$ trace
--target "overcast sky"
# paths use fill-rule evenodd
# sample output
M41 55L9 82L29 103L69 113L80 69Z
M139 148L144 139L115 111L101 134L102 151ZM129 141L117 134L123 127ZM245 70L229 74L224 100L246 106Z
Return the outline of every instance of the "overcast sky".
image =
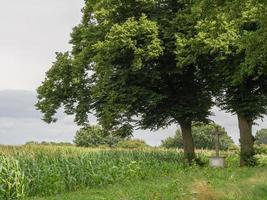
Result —
M66 51L70 49L69 40L69 35L73 27L78 24L81 18L81 10L83 6L83 0L0 0L0 143L5 144L22 144L29 140L42 141L62 141L71 142L75 133L78 128L72 121L72 117L60 114L60 120L55 124L49 125L41 121L41 114L35 110L36 96L35 90L45 77L45 73L49 68L55 57L55 52L62 51ZM224 126L237 143L238 140L238 130L236 117L219 111L216 107L213 112L217 115L212 117L214 121ZM136 131L135 137L144 139L150 144L160 144L160 141L166 137L173 135L177 127L174 125L168 129L161 130L156 133L151 133L148 131ZM260 126L254 126L254 132L261 127L267 127L266 120L258 122Z

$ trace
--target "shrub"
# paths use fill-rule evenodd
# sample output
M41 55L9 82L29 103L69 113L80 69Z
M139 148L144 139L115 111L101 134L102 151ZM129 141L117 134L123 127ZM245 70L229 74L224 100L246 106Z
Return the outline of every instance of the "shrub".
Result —
M79 130L76 134L74 140L74 142L77 146L82 147L92 147L107 146L112 147L116 145L121 139L121 138L117 136L113 136L112 134L109 134L100 127L100 126L95 125L93 126L87 126Z
M73 144L66 142L50 142L44 141L40 142L34 141L28 141L30 142L26 142L25 145L40 145L51 146L49 145L54 146L73 146Z
M262 155L256 155L255 157L258 165L261 166L266 166L267 164L267 155L260 154Z
M144 148L149 147L145 142L146 141L136 139L133 139L129 140L125 140L118 142L119 143L115 146L119 148L134 149L140 149Z
M255 153L258 154L266 154L267 156L267 145L255 145Z
M163 141L162 142L161 146L165 148L177 148L181 149L183 147L183 143L181 134L180 130L177 130L174 136L173 137L169 137L167 138Z
M263 144L267 144L267 129L262 129L258 131L257 132L255 138L255 144L259 145Z
M35 141L29 141L24 144L26 145L39 145L39 142Z

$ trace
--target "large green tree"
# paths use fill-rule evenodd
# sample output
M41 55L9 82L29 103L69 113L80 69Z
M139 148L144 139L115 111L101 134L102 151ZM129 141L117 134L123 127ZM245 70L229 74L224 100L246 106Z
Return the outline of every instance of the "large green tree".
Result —
M203 77L201 66L210 67L206 59L200 59L193 63L183 62L177 54L179 49L177 39L180 34L189 37L195 33L198 17L195 13L194 1L158 0L86 0L81 23L73 29L70 42L73 46L72 51L68 53L58 53L56 61L48 72L45 80L38 89L38 99L37 108L44 113L44 120L51 122L55 121L54 116L59 108L63 106L67 114L75 114L75 119L80 125L88 121L88 114L92 113L97 116L100 124L108 130L129 130L133 127L156 129L167 126L172 123L179 123L182 131L185 155L190 164L195 157L191 126L193 121L207 121L209 110L213 103L208 82Z
M220 0L210 1L208 0L199 2L198 10L200 11L199 20L196 27L196 34L189 38L180 37L178 41L181 47L178 54L185 62L190 63L194 62L200 58L204 53L208 54L214 69L208 76L209 79L214 73L214 78L211 82L219 86L216 94L218 103L223 109L237 115L239 124L240 134L241 154L240 165L247 165L254 164L254 147L253 149L254 139L252 133L252 126L254 121L266 114L267 108L267 26L266 4L265 1L237 0L232 1L226 0ZM193 59L188 60L186 54L193 55Z

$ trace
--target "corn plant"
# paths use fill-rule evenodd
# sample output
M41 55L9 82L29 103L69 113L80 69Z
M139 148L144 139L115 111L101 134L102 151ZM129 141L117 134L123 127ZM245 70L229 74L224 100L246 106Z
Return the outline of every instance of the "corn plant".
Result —
M26 180L23 172L20 166L18 161L11 157L1 156L0 159L0 199L10 200L17 199L24 199L25 195L25 188Z

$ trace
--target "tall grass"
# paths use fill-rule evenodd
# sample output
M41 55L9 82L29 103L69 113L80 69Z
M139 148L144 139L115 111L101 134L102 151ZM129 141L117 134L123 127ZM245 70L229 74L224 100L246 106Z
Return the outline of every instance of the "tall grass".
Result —
M71 147L26 146L24 147L2 147L0 158L0 199L22 199L27 196L40 196L57 194L68 191L72 191L86 187L99 187L117 182L134 180L135 179L140 179L159 174L167 174L173 171L182 165L182 154L174 151L152 151L148 150L140 151L110 150L97 149L93 150Z
M186 171L183 161L183 154L181 151L150 148L151 149L133 150L105 149L91 149L71 147L39 146L29 145L25 146L13 147L0 147L0 200L21 199L32 196L44 196L57 194L72 191L89 187L101 187L118 182L122 182L133 181L137 179L142 179L162 175L162 176L177 172L177 170ZM231 152L226 152L228 166L238 166L238 154ZM208 162L208 156L211 155L211 151L198 151L198 156L206 165ZM260 154L259 159L263 164L267 162L266 156Z

